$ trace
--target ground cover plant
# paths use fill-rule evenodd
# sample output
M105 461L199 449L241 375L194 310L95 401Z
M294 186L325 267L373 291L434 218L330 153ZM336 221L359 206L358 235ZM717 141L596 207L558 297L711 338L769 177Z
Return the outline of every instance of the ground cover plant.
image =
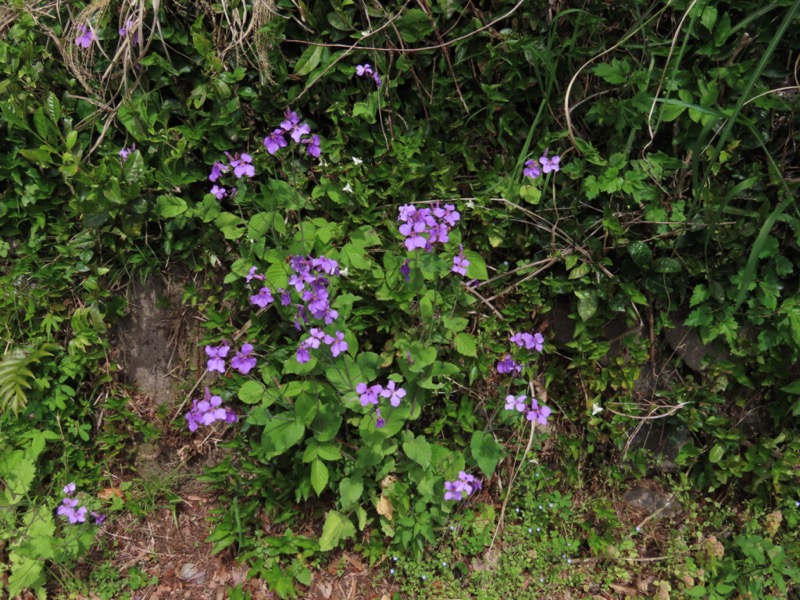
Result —
M13 2L0 9L0 268L3 347L0 370L0 590L10 597L130 597L150 586L188 594L207 581L197 558L157 570L158 556L179 555L168 543L132 560L122 542L147 529L192 526L198 548L225 560L227 577L214 579L229 597L331 597L334 583L358 572L365 597L473 598L594 596L747 598L788 597L798 585L800 315L797 291L800 73L800 6L791 0L768 3L685 0L605 2L318 2L271 1L126 3L103 0L91 3Z

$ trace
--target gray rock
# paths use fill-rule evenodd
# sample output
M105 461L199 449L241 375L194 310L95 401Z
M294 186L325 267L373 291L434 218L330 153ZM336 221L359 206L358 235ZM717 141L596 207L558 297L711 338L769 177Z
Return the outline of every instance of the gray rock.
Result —
M641 481L635 483L630 489L623 494L622 501L627 505L645 512L647 516L655 519L666 518L671 518L678 515L681 509L680 504L673 494L662 492L656 489L645 481Z

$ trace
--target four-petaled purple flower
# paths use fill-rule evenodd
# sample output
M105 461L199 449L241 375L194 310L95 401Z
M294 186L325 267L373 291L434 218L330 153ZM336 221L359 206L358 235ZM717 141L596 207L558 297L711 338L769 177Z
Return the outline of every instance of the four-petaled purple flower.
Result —
M69 496L73 494L76 490L76 485L74 482L70 482L70 483L65 486L64 486L63 490L62 490L64 494Z
M297 113L287 108L285 115L285 120L279 125L283 130L290 134L291 138L295 143L299 143L302 137L310 133L310 126L306 123L301 123Z
M242 153L241 157L237 152L232 158L228 152L225 153L229 160L230 165L234 170L234 174L237 179L241 178L243 176L252 177L256 174L254 167L251 163L253 158L247 153Z
M460 245L459 255L454 256L451 272L454 272L463 276L466 276L467 272L467 268L470 264L470 262L465 256L463 252L463 245Z
M218 180L222 173L226 173L229 169L229 166L224 164L220 162L215 162L212 167L211 172L209 176L209 181L215 182Z
M215 184L211 189L210 192L213 195L219 200L225 197L227 190L223 187L221 187Z
M236 369L240 373L244 375L248 374L250 370L256 366L256 358L249 355L253 352L253 345L245 342L237 353L232 359L230 363L232 368Z
M280 128L277 128L268 136L264 138L263 143L270 155L274 155L280 148L287 147L288 143L284 136L284 130Z
M545 154L539 158L539 161L542 166L542 170L544 173L557 172L560 170L560 156L557 155L550 158L547 157L547 151L545 151Z
M386 387L380 392L381 396L389 399L390 403L393 407L397 407L400 405L402 398L406 396L406 390L401 387L397 389L395 381L389 381Z
M209 358L207 362L207 371L215 371L221 373L225 373L225 363L224 359L227 355L230 348L224 340L220 345L216 347L208 345L205 347L205 351Z
M95 34L88 25L79 25L78 28L79 35L76 37L75 42L76 45L85 49L88 49L91 44L96 38Z
M378 385L369 386L365 383L358 383L356 387L356 391L360 396L360 402L362 406L366 406L370 404L377 405L378 403L378 396L382 394L383 390L382 386Z
M326 334L324 340L325 344L329 345L331 350L332 356L336 357L343 352L347 351L348 345L346 341L344 341L344 333L336 330L335 337Z
M231 410L222 406L222 397L210 394L210 390L206 387L203 401L194 400L191 409L185 416L188 423L189 430L193 432L197 430L200 425L207 426L218 420L233 424L237 419L235 413Z
M374 72L370 64L368 63L362 65L356 65L356 76L372 76Z
M550 416L552 412L550 408L544 405L540 406L535 398L531 400L531 407L526 416L527 420L531 421L535 421L541 425L546 425L548 417Z
M267 287L262 287L257 294L250 297L250 303L259 307L264 308L270 304L274 301L274 299L269 288Z
M526 399L527 399L526 395L522 395L515 397L512 393L506 397L505 410L515 410L518 412L525 412L526 406L527 408Z
M542 173L541 169L537 163L533 159L529 159L524 163L525 167L523 170L523 175L534 179L538 178Z
M524 347L529 350L534 350L542 353L544 344L544 338L542 334L538 332L531 334L526 332L524 333L515 333L510 337L510 341L520 347Z

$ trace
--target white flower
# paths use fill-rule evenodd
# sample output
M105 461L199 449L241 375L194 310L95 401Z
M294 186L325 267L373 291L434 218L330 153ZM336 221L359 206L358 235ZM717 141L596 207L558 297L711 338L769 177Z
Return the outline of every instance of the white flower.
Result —
M350 184L348 183L343 189L343 191L351 193L353 193L353 190Z
M472 199L468 199L466 202L466 206L471 209L473 209L475 206L474 200Z
M353 163L356 165L363 164L363 160L354 156L353 158L352 156Z
M347 277L349 274L349 267L344 267L346 268L340 269L340 276L345 277Z
M603 411L603 407L596 403L593 403L592 410L592 416L596 415L601 412Z

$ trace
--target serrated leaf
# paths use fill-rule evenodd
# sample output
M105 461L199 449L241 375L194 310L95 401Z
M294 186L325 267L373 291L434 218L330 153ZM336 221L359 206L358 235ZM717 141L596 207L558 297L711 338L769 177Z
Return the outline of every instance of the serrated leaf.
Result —
M346 509L358 503L359 503L364 487L362 480L353 478L343 478L339 486L340 500L342 508Z
M324 460L331 461L335 461L341 459L342 457L339 447L333 444L323 444L318 447L317 451L320 458Z
M430 443L421 436L416 437L408 431L402 446L403 450L407 457L426 469L430 466L432 451Z
M627 82L630 71L630 64L624 60L613 59L611 63L604 63L596 65L593 70L594 74L600 77L610 84L622 84Z
M162 218L173 218L182 214L188 209L188 204L182 199L178 197L170 195L162 195L157 197L156 211L157 215Z
M255 404L260 403L266 390L262 384L256 381L251 380L244 383L239 389L238 396L241 401L246 404Z
M699 304L706 301L709 297L709 293L707 287L702 284L698 284L694 289L691 296L690 301L690 307L694 307Z
M454 344L457 351L464 356L477 357L477 342L474 336L463 332L457 334L454 339Z
M311 469L311 484L319 497L326 487L329 480L329 474L327 466L320 460L316 459L312 462Z
M338 546L341 541L355 536L355 528L352 522L344 515L336 511L330 511L327 516L319 542L320 546L320 551L326 552Z
M470 263L467 269L467 279L476 279L482 281L488 280L488 274L485 261L479 253L469 250L465 250L464 255Z
M479 467L486 477L492 476L498 463L504 456L504 451L502 446L494 439L492 435L486 432L478 430L473 433L470 445L471 452Z

